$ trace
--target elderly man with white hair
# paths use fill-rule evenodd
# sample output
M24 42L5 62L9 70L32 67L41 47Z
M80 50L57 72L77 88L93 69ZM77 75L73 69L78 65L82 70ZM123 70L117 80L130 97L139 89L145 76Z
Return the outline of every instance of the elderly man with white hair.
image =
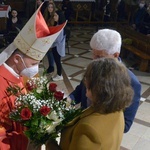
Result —
M100 30L94 34L90 42L90 47L91 45L93 55L93 59L97 59L103 57L110 57L117 58L121 63L121 59L119 56L121 48L121 42L122 44L121 36L117 31L109 29L102 29ZM129 107L124 110L124 114L125 124L124 133L128 132L132 124L136 114L138 108L141 95L141 85L136 76L129 70L128 71L129 75L131 79L131 84L134 91L134 96L132 102L132 103ZM75 100L76 104L81 103L82 110L83 109L87 108L90 104L90 100L86 97L86 89L84 84L81 80L81 82L76 88L70 95L71 100Z

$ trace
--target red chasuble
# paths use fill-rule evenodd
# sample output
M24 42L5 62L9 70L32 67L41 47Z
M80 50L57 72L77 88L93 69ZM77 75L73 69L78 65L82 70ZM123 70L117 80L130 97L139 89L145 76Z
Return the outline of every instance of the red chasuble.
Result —
M24 87L22 78L18 78L13 75L2 65L0 67L0 150L26 150L27 148L28 140L23 133L23 132L25 128L23 127L18 123L14 122L9 119L9 114L12 110L14 107L14 102L16 98L15 96L8 96L8 94L6 88L11 86L16 85L22 88ZM26 92L25 88L24 90L24 94Z

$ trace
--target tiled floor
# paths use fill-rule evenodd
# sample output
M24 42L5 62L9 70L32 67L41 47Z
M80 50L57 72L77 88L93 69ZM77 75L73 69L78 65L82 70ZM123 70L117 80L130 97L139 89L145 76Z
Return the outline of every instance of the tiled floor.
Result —
M62 60L63 71L64 81L58 82L58 83L62 89L66 92L66 94L70 93L79 83L82 78L83 73L86 68L88 64L92 59L92 55L90 51L89 42L89 41L93 34L94 33L96 32L96 28L92 27L79 27L75 26L71 28L71 36L69 42L69 54L67 48L66 49L66 55ZM121 150L150 150L150 71L146 73L147 72L142 72L135 70L132 71L136 74L142 85L142 97L140 105L133 124L129 132L125 134L124 135L123 140L121 146ZM135 62L124 60L123 61L127 66L127 67L134 63ZM47 59L46 56L43 62L44 66L47 67ZM69 80L67 76L72 78Z

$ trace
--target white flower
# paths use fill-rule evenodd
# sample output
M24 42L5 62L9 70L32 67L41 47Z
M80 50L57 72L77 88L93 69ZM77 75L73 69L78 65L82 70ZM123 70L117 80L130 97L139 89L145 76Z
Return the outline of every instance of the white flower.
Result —
M48 119L56 121L59 120L59 116L57 115L56 111L53 111L46 116Z
M62 112L63 111L59 111L59 114L60 118L64 118L64 116Z
M37 93L41 93L42 91L42 89L41 88L37 88L36 91Z
M53 122L51 123L53 124L48 125L46 128L47 133L51 134L52 133L55 131L56 126L58 126L61 122L63 120L59 119L57 121Z
M55 126L53 126L52 124L50 125L46 128L47 133L52 134L50 133L54 132Z

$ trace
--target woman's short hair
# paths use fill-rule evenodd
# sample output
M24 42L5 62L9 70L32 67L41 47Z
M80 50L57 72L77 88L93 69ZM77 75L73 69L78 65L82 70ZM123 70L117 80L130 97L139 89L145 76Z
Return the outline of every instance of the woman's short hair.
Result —
M128 71L124 64L120 63L116 58L99 58L101 59L94 60L89 64L86 71L84 77L84 81L86 86L90 91L91 89L92 97L92 104L96 111L98 111L103 114L106 114L114 112L123 110L124 109L130 105L133 97L133 90L131 86L130 79L129 74L128 76Z

